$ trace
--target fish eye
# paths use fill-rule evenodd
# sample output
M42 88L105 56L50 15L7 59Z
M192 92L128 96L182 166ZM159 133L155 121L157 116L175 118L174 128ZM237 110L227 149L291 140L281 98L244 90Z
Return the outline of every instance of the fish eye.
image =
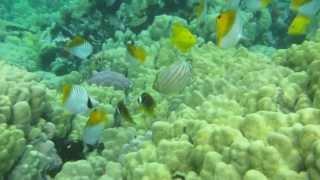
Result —
M219 15L218 18L219 20L221 17L221 15Z

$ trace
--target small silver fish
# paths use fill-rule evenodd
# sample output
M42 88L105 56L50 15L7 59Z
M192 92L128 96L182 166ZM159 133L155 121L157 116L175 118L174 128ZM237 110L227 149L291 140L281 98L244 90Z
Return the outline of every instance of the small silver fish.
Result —
M190 84L192 76L192 72L191 71L192 69L191 64L186 61L179 61L158 73L153 85L154 89L161 93L168 94L172 94L181 92L186 86Z

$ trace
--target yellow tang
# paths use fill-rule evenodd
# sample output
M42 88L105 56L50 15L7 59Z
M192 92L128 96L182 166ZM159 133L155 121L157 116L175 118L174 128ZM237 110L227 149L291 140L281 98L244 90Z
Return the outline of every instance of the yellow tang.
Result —
M140 62L140 63L144 63L146 59L147 54L145 50L141 47L139 47L133 44L128 43L127 45L127 49L130 55Z
M291 35L295 36L299 35L303 35L307 33L309 25L310 25L311 21L310 17L302 15L297 15L293 20L288 29L288 34Z
M223 12L217 17L216 22L216 35L217 43L219 47L226 48L234 46L237 44L241 37L242 31L242 24L236 10L230 10Z
M195 45L196 41L196 36L191 33L188 29L181 24L177 22L175 22L172 26L170 40L171 38L171 43L178 49L182 52L186 52L188 51Z

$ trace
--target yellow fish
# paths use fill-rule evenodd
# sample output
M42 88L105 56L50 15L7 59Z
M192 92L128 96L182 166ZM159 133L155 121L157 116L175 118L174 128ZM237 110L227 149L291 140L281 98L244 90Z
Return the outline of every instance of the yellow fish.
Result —
M84 144L93 146L98 144L101 136L103 132L107 118L106 113L104 110L96 108L90 114L90 116L86 124L83 134L83 140Z
M216 33L217 45L222 48L226 48L231 47L236 45L241 38L242 34L242 24L241 19L236 10L229 10L224 12L223 12L217 17L216 22Z
M307 33L310 23L311 25L311 21L310 17L302 15L297 15L293 20L288 29L288 34L294 36L303 35Z
M81 59L87 59L87 58L93 51L93 46L86 40L83 37L79 36L75 36L66 44L65 48L68 52L77 57Z
M93 107L92 101L87 92L84 88L78 85L73 85L75 86L68 84L64 84L62 90L62 104L63 102L65 108L72 113L77 114L82 114L86 113L89 109Z
M290 8L294 11L295 11L300 14L311 17L315 15L320 9L320 1L318 0L291 0Z
M142 109L150 115L154 115L154 110L156 106L156 102L155 101L151 95L145 92L143 93L142 93L138 99L138 103L141 105Z
M141 63L144 63L146 59L147 54L145 50L141 47L137 46L132 43L128 43L127 45L127 49L130 55Z
M245 3L247 8L252 11L256 11L260 9L265 8L270 4L272 0L246 0Z
M181 24L176 22L172 25L170 40L171 38L171 43L178 49L182 52L186 52L188 51L195 45L196 41L196 36L191 33L188 29Z

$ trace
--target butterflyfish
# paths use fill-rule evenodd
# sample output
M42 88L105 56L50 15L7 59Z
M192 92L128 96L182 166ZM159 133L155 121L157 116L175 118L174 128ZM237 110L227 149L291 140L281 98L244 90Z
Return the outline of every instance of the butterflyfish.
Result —
M128 52L131 56L132 57L141 63L144 63L146 59L147 54L143 47L138 46L133 43L127 43L127 50Z
M107 120L107 116L105 111L100 108L96 108L92 110L92 111L85 126L85 128L83 134L83 140L84 144L93 146L98 145L102 134Z
M80 36L75 36L66 44L65 49L71 54L81 59L87 59L87 58L93 51L93 47L87 40Z
M63 84L62 95L62 104L63 102L65 108L70 112L76 114L85 114L89 109L93 107L92 99L89 96L86 90L82 87L78 85L74 85L66 84L64 86Z
M191 83L192 75L192 67L190 63L186 61L179 61L175 63L164 69L158 73L155 80L153 85L153 89L154 89L161 93L168 94L174 94L179 93L187 86Z
M241 18L237 11L233 10L228 10L223 12L217 17L216 22L216 35L217 45L222 48L227 48L235 46L241 38L242 34L242 25Z

